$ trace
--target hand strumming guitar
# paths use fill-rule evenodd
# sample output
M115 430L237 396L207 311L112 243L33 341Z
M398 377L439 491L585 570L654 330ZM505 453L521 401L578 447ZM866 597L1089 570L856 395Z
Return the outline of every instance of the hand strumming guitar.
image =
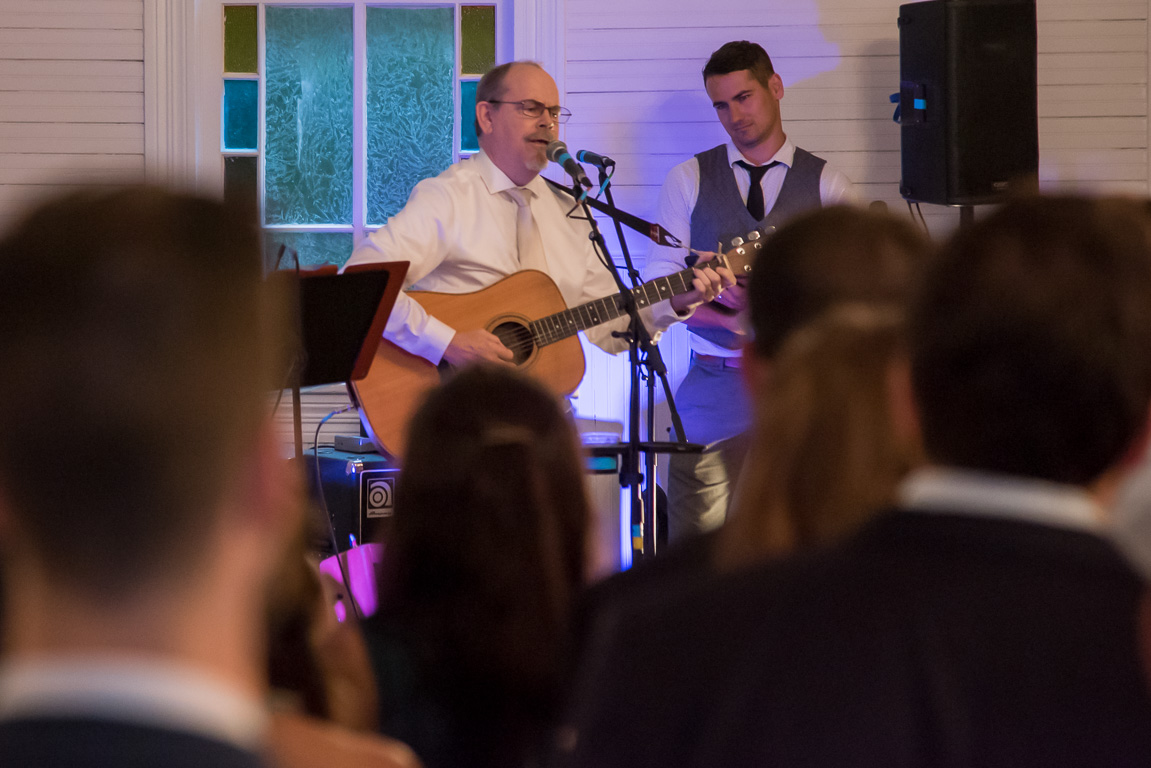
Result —
M497 336L483 329L477 329L469 331L457 332L444 352L443 359L452 366L458 367L469 363L483 361L507 364L513 359L513 352L504 345Z
M736 278L729 268L723 267L711 268L704 263L719 255L714 253L704 253L694 268L693 290L673 297L670 301L672 308L679 314L683 314L700 305L705 304L720 296L722 292L736 284Z

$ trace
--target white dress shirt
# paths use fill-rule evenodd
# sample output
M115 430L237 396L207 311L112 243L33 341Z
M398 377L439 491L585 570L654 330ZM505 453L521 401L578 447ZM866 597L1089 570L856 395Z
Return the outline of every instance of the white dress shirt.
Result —
M404 289L466 294L487 287L521 269L517 252L516 203L501 192L517 186L482 151L417 184L404 208L358 247L347 264L410 260ZM588 237L587 221L566 216L575 202L553 191L539 175L525 186L536 193L529 204L543 240L546 267L569 308L619 292L613 278L599 260ZM383 336L406 350L438 364L456 331L427 313L418 303L401 293L389 319ZM611 336L611 331L627 327L626 316L587 331L588 339L611 353L625 348L627 342ZM648 326L661 331L675 319L673 313L663 326ZM649 309L642 314L649 321Z
M174 662L123 657L75 657L47 656L42 658L8 661L0 670L0 720L35 718L73 717L140 724L195 734L248 751L261 751L268 722L267 712L260 702L197 670Z
M656 221L687 246L706 251L715 250L717 243L694 243L690 242L692 213L698 199L700 187L700 166L695 156L671 169L659 193ZM789 137L769 161L781 163L767 170L761 181L766 212L775 206L785 177L793 162L796 147ZM820 200L825 205L856 202L857 196L853 185L845 174L825 164L820 177ZM683 270L687 250L652 244L643 273L644 279L648 280ZM741 160L750 163L729 140L726 144L728 160L733 169L735 180L742 199L746 204L750 183L750 171L737 164ZM740 351L722 347L694 334L689 334L689 344L695 353L717 356L740 356ZM675 316L668 302L654 308L654 322L668 324L685 316Z
M899 506L922 513L940 512L1023 521L1099 534L1104 532L1104 514L1090 494L1080 487L1010 475L946 467L927 467L913 471L900 485L897 496Z

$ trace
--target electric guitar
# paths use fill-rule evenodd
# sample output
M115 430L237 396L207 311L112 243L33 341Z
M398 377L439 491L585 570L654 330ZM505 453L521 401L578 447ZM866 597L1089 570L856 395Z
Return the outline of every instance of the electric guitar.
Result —
M415 291L407 294L433 316L460 332L482 328L496 335L513 353L513 364L536 379L559 398L570 394L577 388L585 373L585 361L577 333L627 314L623 292L567 309L559 289L548 275L537 270L524 270L513 274L488 287L471 293L457 294ZM377 448L400 460L405 454L407 424L426 393L441 381L438 367L422 357L407 352L385 339L380 345L366 377L348 384L365 428ZM693 290L693 268L645 282L629 291L638 309ZM750 273L753 258L765 247L759 233L755 232L707 264L728 267L736 276Z

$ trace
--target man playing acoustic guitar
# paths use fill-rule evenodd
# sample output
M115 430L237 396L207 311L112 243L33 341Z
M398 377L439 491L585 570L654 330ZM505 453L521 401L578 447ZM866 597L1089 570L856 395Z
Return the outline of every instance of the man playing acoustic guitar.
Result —
M720 241L725 250L731 238L777 227L793 214L823 205L855 201L855 194L849 179L819 158L795 146L783 130L779 109L785 89L764 48L750 41L733 41L715 50L703 70L704 88L730 140L679 164L670 171L659 195L658 222L693 249L710 250ZM752 413L739 371L745 335L743 330L744 288L742 284L683 319L690 330L691 365L675 396L688 440L707 445L703 454L672 454L668 482L668 535L675 541L715 528L724 521L735 473L743 459L742 437L749 427ZM644 272L645 280L684 269L684 250L653 245Z
M566 217L573 203L550 189L538 173L547 166L546 147L557 138L557 126L571 115L559 105L558 88L550 75L534 62L514 62L493 68L480 81L477 88L476 125L480 151L416 186L405 208L363 242L348 264L397 260L410 260L404 289L456 294L479 291L523 269L537 269L551 276L568 308L618 292L616 284L593 250L587 221ZM401 293L383 336L400 348L438 365L441 360L455 366L478 360L511 362L514 353L494 334L483 328L455 328L430 314L416 301ZM735 284L729 269L697 268L690 290L677 296L677 306L688 307L713 299L726 286ZM587 330L592 342L612 353L623 349L627 343L610 332L626 328L626 316ZM676 318L661 323L649 323L652 331L662 330Z

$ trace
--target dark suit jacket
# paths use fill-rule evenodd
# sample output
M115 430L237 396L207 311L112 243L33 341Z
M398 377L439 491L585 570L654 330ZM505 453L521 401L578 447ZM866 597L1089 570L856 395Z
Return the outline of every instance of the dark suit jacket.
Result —
M61 718L35 718L0 722L0 766L7 768L266 768L267 764L258 756L224 743L193 734L142 725L105 720Z
M578 766L886 766L1151 766L1151 705L1137 653L1136 616L1143 583L1109 543L1091 534L1016 521L934 513L897 512L881 516L840 547L732 575L643 609L619 612L600 634L576 692L575 715L578 737L569 763Z

